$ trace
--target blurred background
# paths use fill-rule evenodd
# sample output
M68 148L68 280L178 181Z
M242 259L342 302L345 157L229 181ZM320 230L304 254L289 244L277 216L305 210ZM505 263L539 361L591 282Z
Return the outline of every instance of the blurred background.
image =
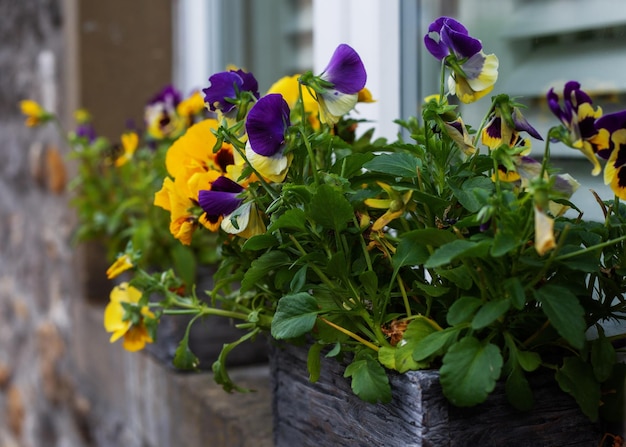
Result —
M31 98L59 116L65 128L72 126L74 110L83 106L92 113L98 133L116 139L131 121L142 123L145 103L166 84L174 84L184 95L208 86L208 77L232 64L254 73L263 93L277 78L309 70L322 71L338 43L349 43L361 55L369 76L367 85L377 102L358 109L382 137L394 139L400 131L392 120L417 115L423 98L437 91L439 64L423 49L422 38L433 19L444 14L457 18L482 42L486 53L495 53L500 59L500 76L493 94L507 92L528 106L526 117L543 134L558 121L546 110L545 94L551 86L559 90L567 80L577 80L606 112L623 108L626 85L626 4L621 0L227 0L0 0L0 447L27 446L122 446L271 445L271 415L268 380L262 366L241 370L241 379L259 391L252 395L227 396L205 375L180 374L147 355L124 353L120 345L110 345L101 323L110 287L104 276L107 264L97 246L71 243L76 220L68 201L67 185L75 171L66 146L53 126L27 130L17 103ZM577 151L554 145L555 164L578 179L582 186L572 200L581 203L587 217L602 218L589 188L607 200L613 196L600 177L590 177L591 166ZM466 108L465 122L477 128L490 103L486 100ZM536 141L533 154L540 157L544 144Z

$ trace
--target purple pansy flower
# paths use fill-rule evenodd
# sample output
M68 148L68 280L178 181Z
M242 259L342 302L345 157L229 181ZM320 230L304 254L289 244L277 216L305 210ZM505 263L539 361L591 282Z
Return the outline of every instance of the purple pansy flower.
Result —
M280 182L284 180L292 158L291 154L283 154L286 147L285 140L286 132L290 125L290 110L287 103L280 94L270 94L261 98L249 111L246 122L246 130L248 137L248 142L246 148L246 156L252 167L264 177L275 182Z
M242 186L225 176L221 176L212 183L211 190L200 190L198 196L198 202L200 206L206 214L208 222L216 222L222 219L220 225L223 230L228 233L237 235L241 237L248 238L258 234L262 234L265 230L265 225L256 208L254 202L245 202L241 195L244 190Z
M91 122L86 122L84 123L79 123L76 129L75 133L78 138L86 139L90 144L97 138L97 134L95 129Z
M547 94L547 100L549 108L561 122L568 133L560 140L565 144L582 152L592 163L594 167L591 174L598 175L602 169L595 153L600 152L604 158L608 158L608 152L604 152L608 147L602 147L595 124L596 120L602 116L602 111L599 107L594 111L591 98L580 88L580 84L575 81L570 81L565 84L563 95L563 104L561 105L557 94L552 87Z
M320 76L320 78L333 84L332 90L345 94L356 94L365 86L367 78L366 72L360 56L353 48L346 44L340 44L333 54L329 63Z
M163 89L152 97L147 103L148 105L152 104L161 103L165 103L174 107L179 104L182 98L181 94L176 88L171 85L166 85Z
M258 154L268 157L275 155L284 146L286 129L290 126L290 110L288 105L280 94L269 94L260 99L251 109L246 120L246 129L252 150Z
M482 51L482 45L479 40L470 36L468 30L459 22L449 17L443 17L439 18L429 26L428 32L424 38L425 45L429 52L435 57L440 60L453 53L458 59L469 58Z
M366 72L363 64L357 52L351 47L346 44L340 44L333 54L328 65L320 76L321 79L330 83L332 87L323 91L318 94L318 99L320 106L320 120L331 125L337 123L340 117L352 110L358 101L358 92L365 86L367 78Z
M239 195L245 190L242 186L225 176L219 176L212 184L210 190L200 190L198 194L198 202L200 206L206 214L209 221L216 222L221 217L226 216L232 213L243 203L243 199Z
M204 94L204 100L211 111L220 111L225 114L232 112L235 107L240 92L250 92L255 98L259 98L258 86L258 82L252 74L239 69L235 71L227 71L214 74L209 78L210 86L202 90Z
M300 82L315 91L320 110L320 121L332 126L338 122L340 118L354 108L358 100L358 94L365 86L367 79L367 75L361 59L357 52L347 44L339 44L322 74L316 77L309 73L300 77Z

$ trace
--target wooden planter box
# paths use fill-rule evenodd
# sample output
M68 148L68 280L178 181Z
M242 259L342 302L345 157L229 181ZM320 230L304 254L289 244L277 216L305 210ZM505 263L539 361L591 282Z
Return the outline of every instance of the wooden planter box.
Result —
M485 403L473 408L457 408L448 403L441 391L437 371L430 370L391 375L393 401L389 404L367 404L351 392L349 379L343 377L344 368L333 359L322 359L322 373L318 383L309 383L306 367L307 349L288 345L271 348L270 361L273 395L274 429L275 447L335 446L440 447L480 446L533 447L575 446L598 447L602 436L599 426L590 422L581 412L573 399L564 393L552 381L539 379L535 386L535 408L528 413L517 411L508 404L502 386L498 387Z

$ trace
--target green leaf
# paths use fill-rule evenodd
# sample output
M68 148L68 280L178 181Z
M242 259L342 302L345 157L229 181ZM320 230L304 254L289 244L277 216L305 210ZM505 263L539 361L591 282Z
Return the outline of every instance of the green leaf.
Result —
M601 263L597 252L590 252L560 261L559 262L574 270L590 273L599 271L599 267ZM571 252L580 251L580 245L566 245L560 250L559 254L564 255Z
M450 231L433 228L426 228L424 229L414 230L403 234L401 237L400 244L405 240L410 241L411 244L416 245L421 245L433 247L438 247L458 239L457 237Z
M403 234L398 244L396 252L392 258L392 264L396 273L402 266L411 266L424 264L430 255L427 246L421 242L419 237L415 237L415 232Z
M305 264L298 270L291 280L290 285L290 289L292 293L299 292L302 290L306 282L307 270L307 265Z
M395 358L397 348L389 346L381 346L378 352L378 361L384 366L389 369L393 370L397 370L396 361L396 356Z
M378 288L378 277L375 272L369 270L364 272L359 275L359 280L367 296L372 299L376 299L379 293Z
M504 288L506 292L506 296L510 298L511 303L516 309L521 310L523 309L526 303L526 295L522 284L519 278L515 277L506 279L504 283Z
M462 188L456 188L451 186L454 195L467 210L473 213L477 212L485 205L494 188L492 180L486 177L472 177L463 183Z
M277 245L278 241L274 235L265 233L258 235L254 236L245 241L242 247L242 251L252 251L263 250Z
M511 304L509 300L505 299L501 300L493 301L488 302L479 309L472 321L471 328L477 330L486 327L506 313L509 309Z
M368 352L360 351L355 357L354 361L347 367L344 373L344 377L351 377L351 387L355 394L365 401L371 403L376 403L378 402L387 403L391 401L391 388L388 378L384 369L374 356Z
M480 299L473 297L461 297L452 304L449 309L446 318L447 323L451 326L470 321L479 307L483 304Z
M309 382L313 383L317 382L319 378L321 370L321 361L320 357L322 348L323 346L318 343L314 343L310 348L308 352L307 359L307 369L309 373Z
M187 246L180 244L176 244L171 249L171 256L174 269L176 273L188 287L192 285L196 282L196 258L192 250Z
M326 270L329 277L343 279L348 277L348 267L349 269L348 261L345 254L342 250L338 250L337 252L333 253L332 257L328 262Z
M617 359L616 352L610 341L605 337L604 333L601 329L599 332L599 337L591 342L591 363L593 367L594 375L599 382L603 382L607 380L611 377L614 365Z
M341 192L334 189L330 186L325 184L319 186L316 192L311 199L308 216L310 219L328 229L337 231L341 231L347 227L347 223L352 221L354 216L354 211L350 203Z
M521 242L518 237L513 234L502 230L497 231L493 240L493 244L490 251L493 257L499 257L504 255L513 250L519 246Z
M250 339L256 336L259 331L258 329L246 333L234 342L223 345L222 349L217 359L212 366L214 381L218 384L222 385L222 387L226 392L230 392L233 390L240 392L249 392L250 390L239 386L234 383L228 374L226 361L228 356L231 351L241 344L245 343Z
M187 327L187 329L183 338L180 342L175 352L173 363L176 368L183 370L197 370L199 365L199 360L197 356L191 351L188 344L189 342L189 330L191 326L195 320L191 320Z
M345 178L350 178L356 174L360 174L362 168L365 163L371 160L376 156L372 153L353 153L339 160L333 165L332 172L333 172Z
M277 307L271 326L271 335L277 339L285 339L294 338L310 332L313 328L320 310L314 297L305 292L301 292L295 294L283 296L279 301Z
M459 258L474 256L481 258L487 254L489 248L488 241L484 241L479 243L467 240L459 239L448 243L438 248L430 257L425 264L425 267L430 268L438 267L449 264L453 261Z
M241 285L241 291L244 292L248 291L256 287L260 283L265 283L270 272L279 266L288 265L290 261L286 253L278 251L270 251L263 254L253 261L249 269L245 273Z
M388 174L393 176L409 178L416 178L418 170L422 165L421 160L408 153L402 152L395 152L397 153L381 154L370 161L364 164L363 167L368 170L381 173Z
M595 379L593 367L578 357L569 357L564 360L563 365L556 373L555 377L561 389L574 397L584 414L588 416L591 421L595 422L598 418L601 399L601 391L599 383Z
M524 371L531 372L537 369L541 364L541 359L540 355L536 352L530 351L517 351L517 360L520 366Z
M509 401L512 405L512 406L521 411L530 411L534 405L534 399L531 387L523 372L516 366L508 377L505 384L505 392Z
M394 369L401 373L408 371L427 367L431 362L425 361L418 362L413 358L413 354L418 343L427 336L439 330L434 326L432 321L425 317L417 317L408 324L402 339L398 344L394 350Z
M303 210L298 208L294 208L286 211L270 224L267 230L270 233L276 230L284 228L293 229L302 231L306 231L306 218L305 214Z
M459 328L448 328L443 330L431 333L422 339L418 341L413 350L413 359L419 362L429 358L434 355L439 355L443 353L448 345L454 342L459 332Z
M559 334L564 338L575 348L582 349L586 339L585 335L586 325L584 317L585 311L574 294L566 288L548 284L534 291L535 298L541 303L543 311Z
M338 355L341 351L341 343L339 342L337 342L333 348L326 354L326 357L334 357Z
M420 290L425 294L431 297L439 297L445 295L451 289L439 285L435 285L425 284L418 281L415 281L413 284L414 287Z
M435 269L436 274L452 282L456 286L463 290L467 290L471 288L473 284L472 276L465 265L458 266L460 267L449 269L445 269L441 268Z
M499 348L495 345L490 343L485 344L473 337L467 336L450 347L444 357L440 373L440 380L444 394L455 406L472 406L484 402L488 396L493 390L500 375L503 361Z

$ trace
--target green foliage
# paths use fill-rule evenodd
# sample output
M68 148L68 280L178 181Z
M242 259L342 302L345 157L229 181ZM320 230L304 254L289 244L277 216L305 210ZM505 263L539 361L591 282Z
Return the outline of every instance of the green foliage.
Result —
M368 402L385 402L392 398L387 372L439 368L443 393L454 405L469 406L483 403L500 380L513 406L526 411L533 406L532 382L526 377L538 371L556 371L555 379L564 392L571 393L591 420L599 417L602 385L621 374L613 342L624 334L606 338L600 327L608 320L623 320L626 309L626 207L617 200L599 203L606 216L603 222L584 221L570 199L574 188L546 153L542 162L529 162L525 140L530 124L519 125L519 104L502 94L487 105L485 118L477 129L463 127L463 142L459 142L460 111L443 97L424 103L422 115L399 123L411 138L398 137L398 141L372 140L372 129L354 132L362 123L344 115L333 126L318 123L316 114L304 116L302 98L290 106L291 127L287 128L279 154L288 166L284 181L267 180L247 157L246 114L257 100L240 104L239 117L224 119L214 132L219 144L230 144L244 161L237 198L256 209L261 224L251 236L224 229L200 253L219 244L221 258L210 295L211 306L196 298L182 297L161 286L163 311L218 315L238 320L249 333L268 330L275 339L310 343L308 369L312 382L320 376L320 354L331 347L335 356L351 360L345 371L355 393ZM190 251L173 250L161 233L168 233L169 221L155 215L145 191L153 194L166 174L151 167L143 177L120 170L85 173L83 177L95 180L74 185L86 196L75 202L82 215L91 217L81 231L84 238L105 235L138 245L146 262L154 251L188 283L197 262L195 244ZM498 121L511 138L493 145L482 131ZM216 379L228 389L233 388L222 357L215 364ZM176 362L182 366L194 366L194 358L184 343L178 348ZM95 197L104 192L113 196L111 208L99 209ZM81 154L98 159L108 146L100 141L89 150L101 152ZM110 187L116 183L133 185L133 193ZM226 221L236 223L242 204ZM147 280L144 290L159 289ZM201 229L193 244L209 232ZM154 159L165 157L159 146ZM600 335L590 339L591 328ZM224 355L234 346L225 346Z
M347 367L343 376L351 378L351 387L355 394L365 401L372 403L380 402L385 403L391 401L391 389L388 378L383 368L370 351L360 350L357 354L352 362Z

